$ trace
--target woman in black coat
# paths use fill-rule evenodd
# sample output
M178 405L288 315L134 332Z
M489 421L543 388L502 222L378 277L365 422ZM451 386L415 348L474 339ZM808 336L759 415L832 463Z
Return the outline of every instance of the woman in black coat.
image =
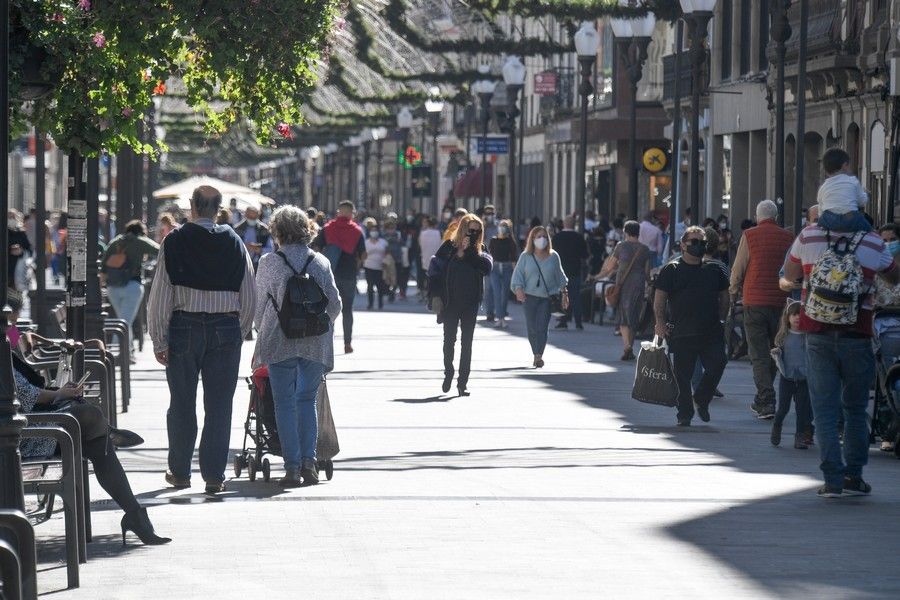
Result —
M445 375L442 388L445 393L450 390L454 374L454 358L457 329L461 330L461 351L457 388L460 396L468 396L467 386L470 370L473 336L479 306L482 300L484 278L492 271L492 258L484 249L484 227L482 222L475 214L466 214L460 221L454 236L443 244L436 253L429 267L429 292L433 305L439 301L438 322L443 322L444 330L443 347Z

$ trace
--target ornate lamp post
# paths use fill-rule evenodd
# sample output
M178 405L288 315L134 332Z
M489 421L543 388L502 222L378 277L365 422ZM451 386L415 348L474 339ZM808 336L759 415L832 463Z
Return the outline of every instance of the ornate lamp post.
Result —
M526 73L526 68L517 56L509 56L506 61L502 70L503 77L506 88L507 102L507 116L506 129L509 135L509 147L508 160L510 201L508 217L513 220L514 228L518 222L516 212L517 204L519 200L516 196L517 191L516 182L517 175L516 170L516 130L517 120L521 113L517 107L519 93L523 89Z
M377 169L376 176L376 186L375 199L374 203L376 207L380 208L381 204L382 188L382 176L383 154L383 142L387 132L385 128L379 127L371 130L371 135L375 141L376 151L376 165Z
M413 124L413 117L412 113L408 107L402 107L397 115L398 146L399 148L395 163L395 177L397 201L402 212L405 212L407 208L406 197L406 179L405 170L401 169L400 160L400 154L405 152L408 142L409 132Z
M702 69L705 59L705 40L708 34L708 24L713 16L716 0L679 0L688 26L690 41L690 55L692 67L692 103L691 126L690 187L691 215L693 220L700 223L700 194L699 149L700 138L699 131L699 119Z
M358 175L359 157L359 147L363 141L361 135L354 135L349 138L346 143L349 149L348 165L349 169L349 185L347 197L352 200L355 206L359 209L359 179Z
M441 122L441 118L444 106L444 101L439 97L440 91L436 86L429 89L430 98L425 101L425 110L429 117L432 129L432 142L433 146L432 161L431 192L434 204L435 215L440 210L439 199L438 140Z
M472 87L472 91L479 97L482 113L482 162L481 166L482 172L482 188L481 209L488 203L487 186L487 139L490 120L490 105L496 85L496 81L486 78L476 82ZM479 70L483 75L488 75L490 67L487 65L480 65Z
M792 0L772 0L770 7L770 34L772 39L776 44L776 62L777 68L776 91L775 153L775 192L776 202L779 208L779 224L784 225L785 170L785 78L784 73L786 50L786 41L792 36L787 13Z
M636 132L637 114L637 86L642 77L643 65L647 58L647 52L655 25L655 15L650 14L634 20L620 19L613 19L611 23L613 28L614 35L623 42L621 47L625 50L624 61L629 77L631 92L629 161L630 174L629 183L630 213L632 217L639 218L638 176L639 172L637 153L637 136ZM621 4L625 4L628 0L622 0Z
M577 57L579 62L581 79L578 90L581 98L581 136L579 150L576 181L576 190L577 212L579 218L578 229L583 234L585 229L585 192L587 132L587 118L588 98L594 90L591 80L600 42L599 36L592 22L584 21L576 33L574 39Z

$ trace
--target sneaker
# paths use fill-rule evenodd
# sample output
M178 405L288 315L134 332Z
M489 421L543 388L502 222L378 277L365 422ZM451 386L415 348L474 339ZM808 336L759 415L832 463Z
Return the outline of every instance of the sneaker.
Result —
M894 443L890 441L882 441L880 446L880 450L884 452L893 452L894 450Z
M751 406L751 410L756 413L757 417L762 420L766 420L773 419L775 415L775 411L774 407L770 404L763 404L755 401Z
M302 458L302 466L300 471L300 475L304 486L317 485L319 482L317 465L315 460L308 458Z
M723 398L724 396L724 394L717 388L716 388L713 395L716 398Z
M555 327L555 329L568 329L568 324L565 322L559 322Z
M842 496L842 489L840 488L831 487L826 484L821 487L817 492L817 496L824 498L838 498Z
M687 427L691 426L691 420L689 419L678 419L676 425L676 426L681 427Z
M628 361L635 360L635 356L632 349L628 348L624 350L623 354L620 359L620 360L624 361Z
M709 403L697 403L696 407L699 418L704 422L710 422Z
M491 323L495 322L495 316L490 314L486 316L486 322Z
M353 353L353 348L351 344L345 344L344 349L344 353L347 354Z
M802 435L795 435L794 442L794 449L807 449L810 447L806 442L806 438Z
M576 327L577 330L582 331L584 330L584 328L583 324L577 324Z
M843 484L843 493L853 496L870 495L873 488L868 484L860 477L853 477L845 476Z
M218 482L211 482L207 481L205 487L205 493L212 495L220 493L226 491L226 486L224 481Z
M177 489L185 489L191 486L190 478L180 478L174 475L171 471L167 471L165 475L165 480L168 484Z

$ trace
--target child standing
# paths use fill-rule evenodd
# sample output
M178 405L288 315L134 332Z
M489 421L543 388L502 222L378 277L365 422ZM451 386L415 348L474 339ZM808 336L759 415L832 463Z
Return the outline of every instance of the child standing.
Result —
M817 224L824 229L839 231L871 231L872 227L862 211L869 199L858 178L850 173L850 154L839 148L831 148L823 154L822 165L827 177L818 190L817 201L821 213Z
M807 449L812 443L812 414L807 383L807 373L806 334L799 330L801 302L789 300L780 320L780 326L775 338L775 347L770 351L780 374L777 411L773 423L770 442L775 446L780 445L783 421L790 410L792 398L795 404L796 416L796 429L794 443L795 449Z

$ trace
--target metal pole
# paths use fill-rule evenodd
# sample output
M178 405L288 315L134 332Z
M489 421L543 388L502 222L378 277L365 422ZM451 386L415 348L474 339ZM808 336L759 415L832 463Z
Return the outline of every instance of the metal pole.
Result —
M67 309L66 324L66 336L78 342L85 342L85 322L87 249L87 214L85 161L79 153L73 151L69 156L68 176L69 180L67 207L68 218L67 223L67 254L68 266L66 274L67 289L66 300ZM78 379L84 374L84 352L76 352L73 364L74 377Z
M509 216L513 222L513 230L512 234L516 239L518 228L518 222L524 197L524 185L523 168L524 148L525 128L526 124L524 115L520 113L519 124L518 147L517 186L516 202L514 206L515 212Z
M438 146L438 133L440 113L436 113L434 118L433 139L432 176L431 189L431 193L434 203L434 207L435 215L440 210L439 183L438 155L439 151Z
M35 137L35 249L36 292L31 296L31 318L38 326L38 330L43 333L47 331L48 319L49 314L46 305L46 270L47 266L46 243L47 232L46 223L46 177L45 154L46 148L45 139L42 133L35 129L34 133Z
M794 234L799 234L801 227L801 219L803 203L805 160L805 143L806 81L807 40L808 32L808 0L800 0L800 30L798 66L797 101L797 129L795 147L796 152L795 169L794 203L792 213Z
M691 150L690 179L690 189L692 217L695 223L700 223L700 171L699 167L700 121L700 103L702 83L702 67L705 60L705 54L704 41L707 36L709 22L713 13L703 12L694 12L689 22L689 29L691 40L692 80Z
M369 200L369 188L368 184L369 174L369 166L371 154L371 141L366 141L363 145L363 176L362 187L363 202L369 207L370 211L375 212L376 206Z
M679 182L680 176L681 100L681 63L683 43L684 25L683 20L679 19L676 26L675 78L673 109L673 125L671 194L670 199L669 248L670 254L673 253L677 242L676 237L677 223L680 212Z
M770 16L772 37L776 44L776 59L777 63L776 96L775 149L775 196L779 211L779 224L784 226L785 217L784 212L785 190L785 75L786 40L791 36L791 30L787 17L787 12L792 0L775 0L770 9Z
M579 56L581 81L578 90L581 97L581 135L578 158L576 185L576 195L578 223L578 231L583 234L585 230L585 187L586 165L587 135L587 116L588 112L587 97L593 92L592 77L592 69L596 56L585 57Z
M100 258L99 235L99 185L100 181L99 158L95 157L87 160L87 224L87 240L86 273L87 281L85 315L85 339L103 339L102 295L99 280L99 262Z
M517 207L521 197L517 197L518 191L517 181L521 179L521 173L517 173L516 156L516 135L517 121L520 117L521 113L518 107L518 97L523 85L511 84L506 86L507 97L508 103L507 114L508 121L507 126L509 137L509 148L508 159L510 200L508 208L508 216L512 221L514 225L513 229L515 230Z
M107 213L107 219L105 224L103 234L108 243L112 238L112 226L114 213L112 204L113 186L113 162L115 159L113 155L107 155L106 184L106 199L105 206Z
M149 228L155 228L157 217L157 206L153 198L153 192L158 188L159 159L157 155L157 158L148 157L147 166L147 218L146 222ZM155 105L151 105L149 110L147 132L149 142L152 146L156 146L156 110Z
M19 445L22 428L27 424L27 420L19 412L19 404L15 397L15 387L10 345L5 334L0 337L0 507L24 510L24 503ZM9 104L8 88L9 72L8 58L9 36L8 0L0 0L0 46L3 50L0 62L0 107L0 139L3 145L3 163L0 167L0 212L5 216L8 211L9 176L7 147L9 138L8 108ZM7 304L8 268L6 256L0 262L0 323L5 331L11 311ZM8 250L8 229L0 226L0 247Z
M493 94L480 94L482 113L482 153L482 180L481 209L488 203L487 184L487 140L490 117L490 102Z

